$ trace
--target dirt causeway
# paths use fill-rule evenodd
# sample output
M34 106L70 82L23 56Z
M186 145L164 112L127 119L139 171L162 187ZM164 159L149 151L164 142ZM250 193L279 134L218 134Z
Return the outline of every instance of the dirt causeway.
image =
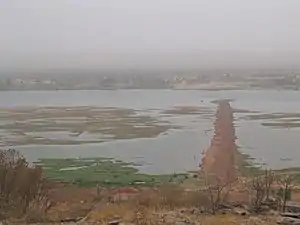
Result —
M202 171L207 175L212 175L219 180L227 183L236 179L237 175L235 163L236 162L235 157L236 157L237 147L235 143L236 136L233 121L233 111L230 105L229 101L223 100L219 102L219 103L215 121L214 126L215 131L209 147L205 152L202 163Z

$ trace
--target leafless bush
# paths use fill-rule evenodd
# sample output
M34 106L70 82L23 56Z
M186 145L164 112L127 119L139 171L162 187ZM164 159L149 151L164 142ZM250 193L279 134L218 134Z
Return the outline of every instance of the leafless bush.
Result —
M290 173L291 174L286 174L280 175L277 179L278 184L280 185L279 194L281 209L284 213L286 209L286 205L287 201L291 198L291 193L295 185L295 175Z
M2 219L10 217L19 217L25 215L28 210L34 202L40 206L38 207L47 210L48 205L47 190L47 186L45 181L43 178L42 169L40 166L30 167L25 159L21 154L14 150L8 149L10 150L0 150L0 210L2 214Z
M252 178L252 179L249 184L249 188L252 194L251 201L251 207L254 212L260 212L262 207L265 196L265 180L263 176L259 176Z
M250 206L251 208L254 212L258 213L262 210L262 206L267 206L275 208L274 207L274 203L276 209L276 201L275 203L272 197L271 199L273 193L274 183L276 180L275 174L272 170L268 170L266 169L264 173L264 174L257 176L251 178L250 182L247 183L248 187L248 189L250 192Z
M263 205L270 203L270 197L276 197L275 202L275 208L277 204L282 211L285 211L287 201L290 197L292 190L295 185L295 176L291 173L282 174L276 175L270 170L266 170L264 175L255 177L254 176L248 184L251 194L252 194L251 199L251 205L252 209L256 212L260 212ZM270 196L273 190L277 190L277 196ZM276 180L279 188L274 189L274 184Z
M217 176L213 175L206 175L205 178L205 192L207 195L209 199L210 205L210 209L213 214L215 214L220 207L221 204L226 202L226 200L228 196L230 187L236 180L230 181L224 181Z
M265 179L265 197L267 202L269 200L272 186L275 180L275 175L273 171L271 170L265 170L264 181Z

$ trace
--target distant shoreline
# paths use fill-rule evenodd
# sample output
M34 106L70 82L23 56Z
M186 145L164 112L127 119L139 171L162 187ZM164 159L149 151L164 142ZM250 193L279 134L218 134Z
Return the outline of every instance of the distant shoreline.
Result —
M177 87L173 88L103 88L99 89L93 88L89 89L85 88L73 89L68 88L56 89L0 89L0 92L18 91L22 92L31 91L78 91L105 91L112 90L110 91L116 90L114 91L121 90L167 90L182 91L186 90L187 91L193 90L194 91L225 91L244 90L251 91L251 90L255 91L260 90L264 90L269 91L267 90L287 91L300 91L300 89L290 88L261 88L253 87L249 88L233 87L202 87L194 88L190 87L190 88L186 87L184 88Z

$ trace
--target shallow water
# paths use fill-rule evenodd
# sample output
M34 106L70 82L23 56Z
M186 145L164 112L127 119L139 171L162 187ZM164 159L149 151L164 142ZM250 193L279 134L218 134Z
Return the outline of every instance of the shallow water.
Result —
M108 106L137 109L158 109L150 112L157 115L159 110L170 109L175 106L208 106L215 109L216 105L211 103L212 100L224 98L236 99L231 105L235 108L253 110L257 110L263 113L286 112L300 112L300 106L299 102L300 92L292 91L201 91L143 90L114 90L110 91L55 91L1 92L0 99L0 107L33 106L97 106L104 107ZM212 131L206 131L212 129L213 119L205 119L198 115L175 115L163 117L173 123L186 125L184 129L169 132L156 138L129 140L119 140L101 144L93 144L70 146L19 146L15 148L21 151L32 161L44 157L63 157L96 156L113 157L128 161L143 161L148 162L142 168L143 172L162 173L176 172L197 169L201 157L201 153L209 144ZM300 153L298 148L299 144L300 128L291 128L277 129L262 126L260 121L251 121L242 119L245 113L235 114L236 122L236 133L241 151L255 158L257 162L264 163L273 168L279 168L300 165ZM292 160L281 160L284 158L292 158Z
M287 90L285 91L263 90L229 91L198 91L160 90L111 90L89 91L77 91L28 91L24 92L14 91L1 92L0 99L0 107L29 106L110 106L115 107L141 109L162 109L179 105L199 105L203 101L208 102L215 99L226 98L235 99L234 105L244 108L256 110L261 110L266 112L281 111L285 112L294 111L300 111L300 104L297 104L299 101L300 92Z

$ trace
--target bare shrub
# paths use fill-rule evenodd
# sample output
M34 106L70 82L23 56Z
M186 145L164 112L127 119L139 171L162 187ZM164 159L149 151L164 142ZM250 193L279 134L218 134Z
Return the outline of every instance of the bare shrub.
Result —
M264 177L260 176L259 176L252 178L252 179L249 184L249 187L252 194L251 201L251 207L253 211L257 213L260 212L262 207L265 196L265 181Z
M280 175L277 179L277 181L280 186L279 192L278 194L280 201L280 202L281 209L284 213L286 209L286 205L287 201L291 198L291 194L293 189L295 186L295 178L296 178L294 174L282 174L284 175Z
M267 206L271 208L276 209L277 207L277 201L274 197L274 184L276 180L275 173L271 170L266 169L262 175L259 175L251 178L249 182L246 183L250 198L250 206L253 211L257 213L261 212L263 206Z
M219 209L221 204L225 203L229 194L230 186L237 180L228 181L224 181L217 176L212 174L213 175L206 175L205 178L205 190L204 190L207 195L209 200L210 208L211 211L214 215Z
M279 208L283 211L285 211L287 201L290 199L292 190L295 185L295 177L292 173L280 174L276 176L271 170L266 170L264 175L255 177L254 176L248 184L248 186L252 195L251 198L251 204L252 210L257 213L261 212L262 206L267 204L270 206L275 208L277 203ZM274 197L274 184L275 180L279 186L279 189L277 189L277 194L276 199L271 202L270 197ZM273 196L270 195L273 194Z
M272 186L275 180L275 175L273 171L271 170L265 170L264 181L265 179L265 197L267 202L269 200Z
M47 189L45 180L43 178L42 169L40 166L30 167L25 159L21 154L14 150L10 149L8 150L0 150L0 210L2 213L2 219L10 217L19 217L25 215L27 211L33 203L38 204L41 209L47 210L48 204Z

